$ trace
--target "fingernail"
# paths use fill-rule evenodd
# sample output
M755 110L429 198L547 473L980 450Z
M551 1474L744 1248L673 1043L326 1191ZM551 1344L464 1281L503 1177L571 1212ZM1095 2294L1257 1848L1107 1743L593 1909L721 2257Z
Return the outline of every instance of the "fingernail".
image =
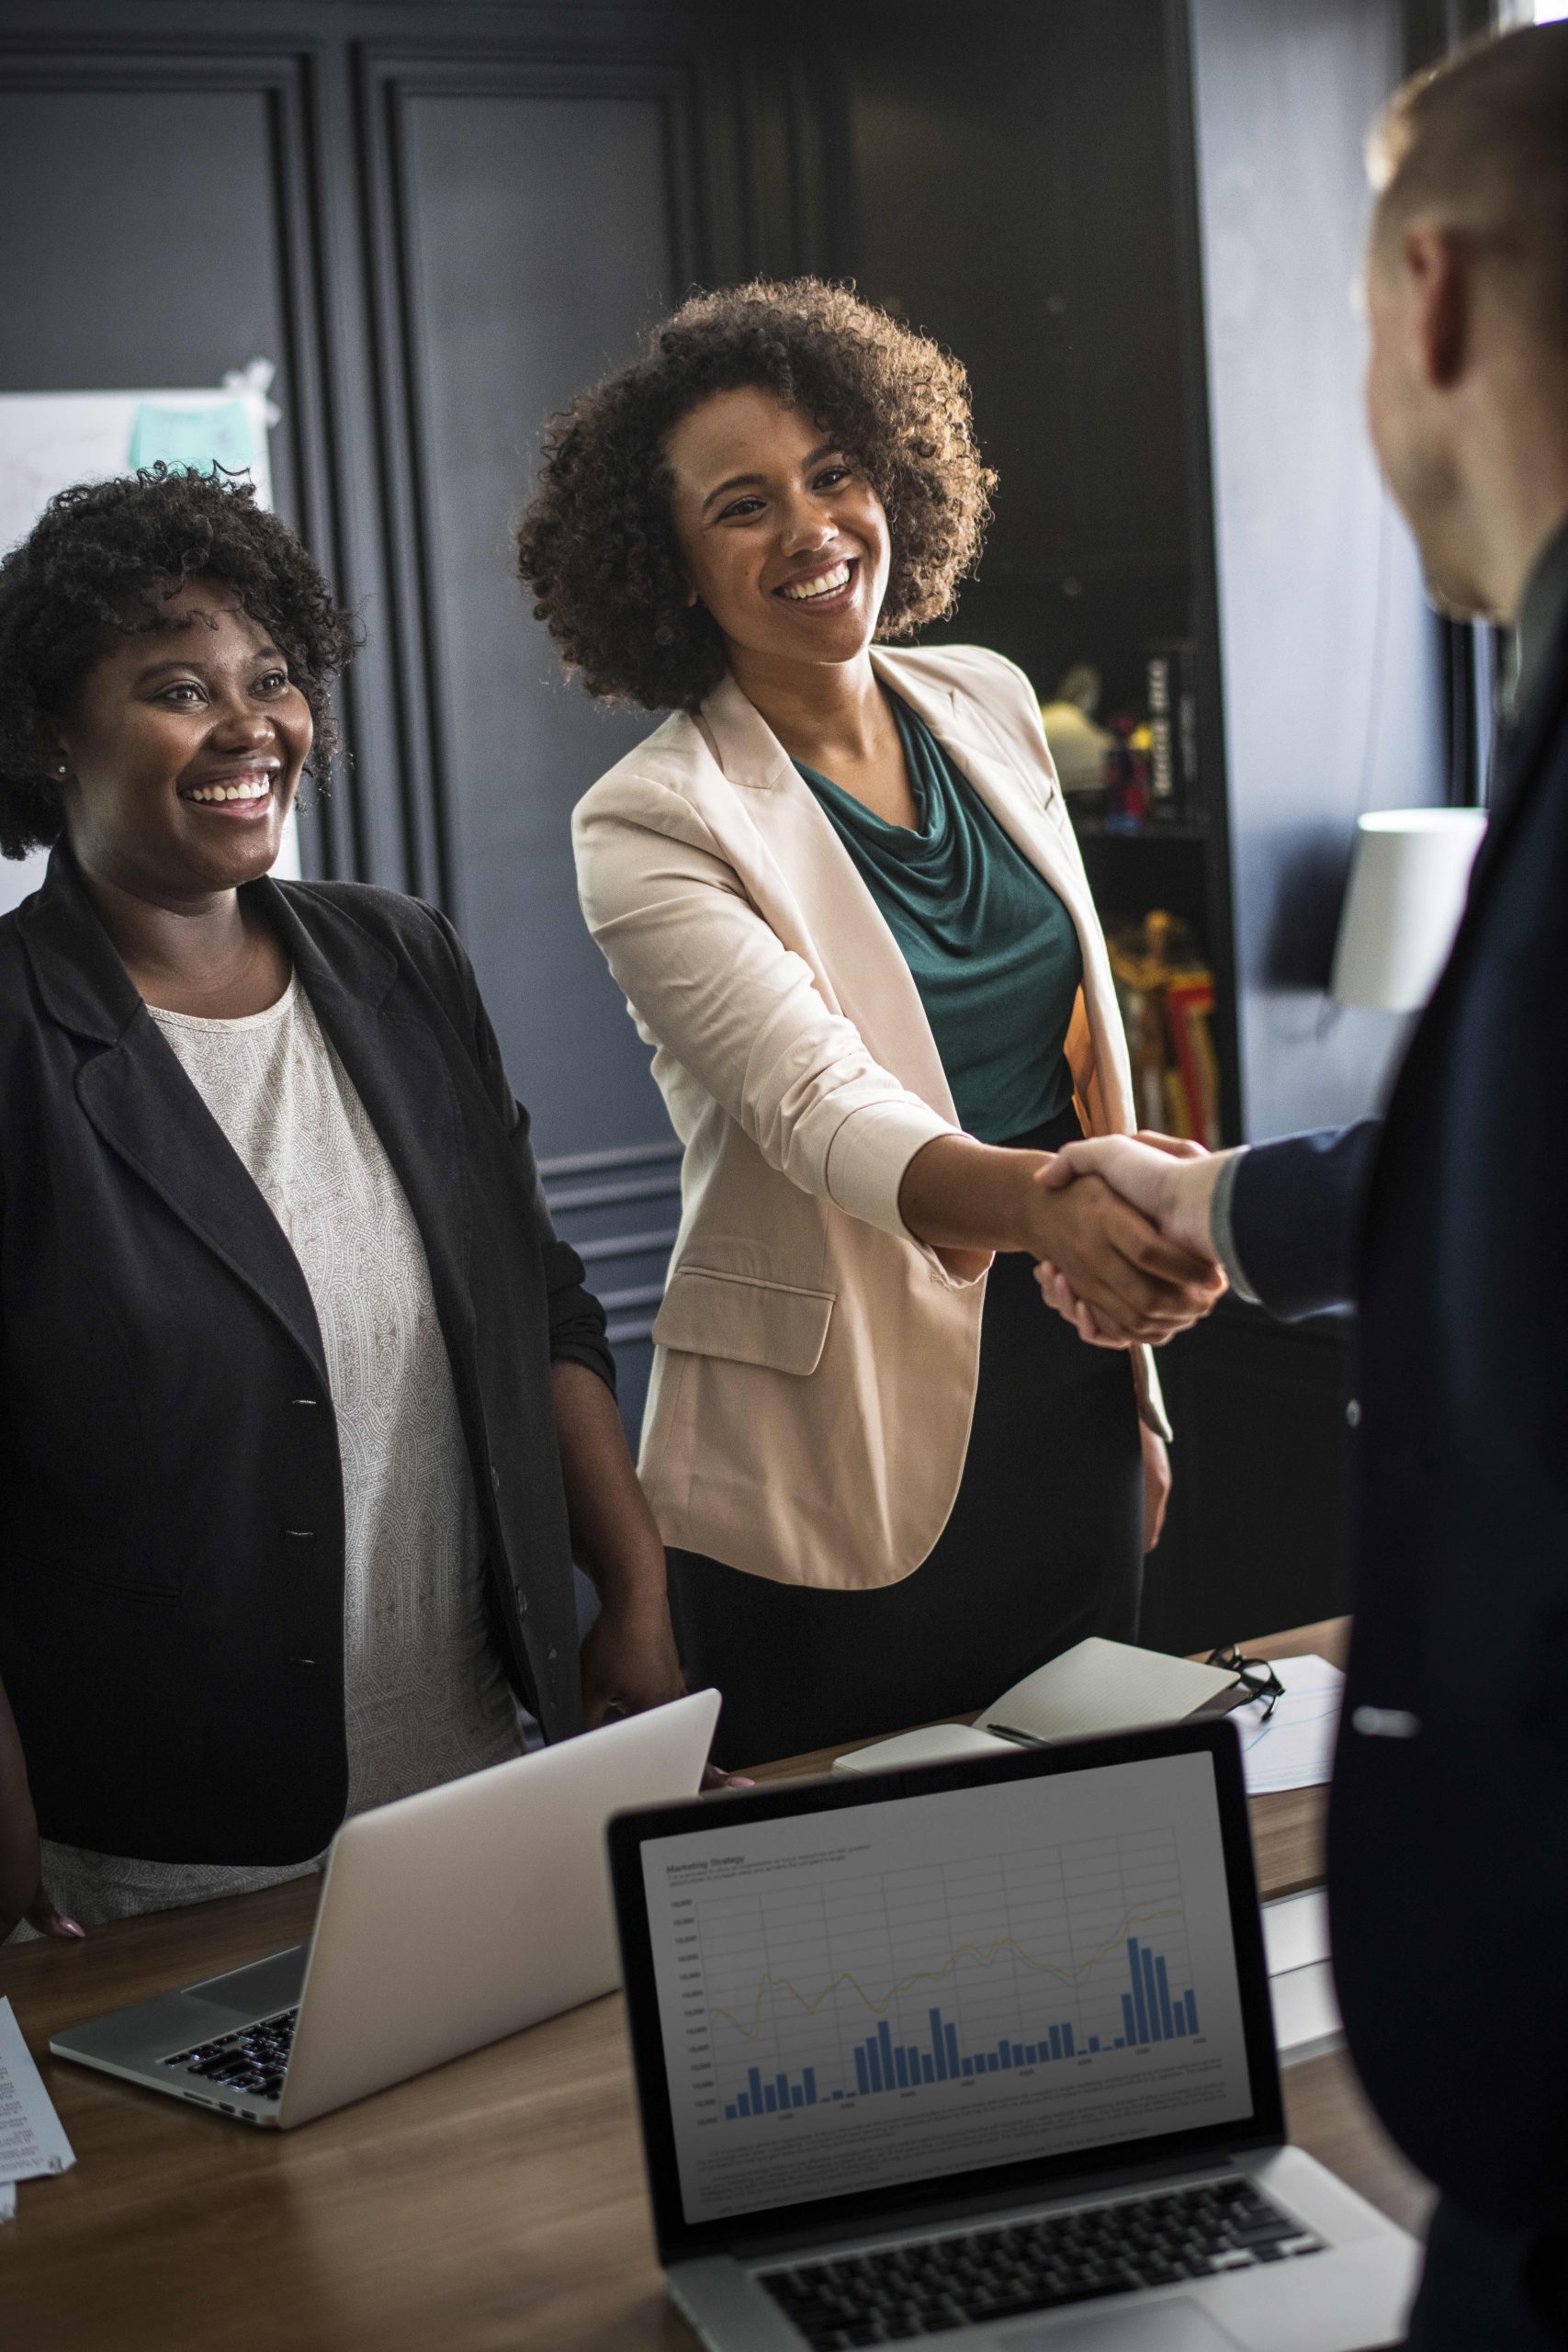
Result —
M58 1925L64 1933L78 1939L85 1939L85 1930L82 1926L72 1918L57 1914Z
M755 1781L750 1778L736 1775L730 1775L729 1783L732 1787L750 1788L756 1786Z

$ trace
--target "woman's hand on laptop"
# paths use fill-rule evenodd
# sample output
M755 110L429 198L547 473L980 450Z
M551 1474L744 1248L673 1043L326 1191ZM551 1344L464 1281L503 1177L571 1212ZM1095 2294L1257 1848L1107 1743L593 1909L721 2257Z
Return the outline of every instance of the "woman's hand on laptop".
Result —
M81 1939L85 1931L76 1922L58 1913L43 1884L39 1833L21 1746L9 1703L0 1688L0 1944L23 1919L40 1935L62 1940Z

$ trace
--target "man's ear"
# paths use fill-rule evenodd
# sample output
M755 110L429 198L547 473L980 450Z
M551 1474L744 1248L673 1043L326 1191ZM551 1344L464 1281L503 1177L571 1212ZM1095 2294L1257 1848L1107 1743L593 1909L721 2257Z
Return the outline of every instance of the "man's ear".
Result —
M1406 225L1400 237L1400 260L1414 305L1414 327L1422 373L1435 389L1449 390L1463 372L1469 354L1472 302L1471 257L1461 232L1419 220Z

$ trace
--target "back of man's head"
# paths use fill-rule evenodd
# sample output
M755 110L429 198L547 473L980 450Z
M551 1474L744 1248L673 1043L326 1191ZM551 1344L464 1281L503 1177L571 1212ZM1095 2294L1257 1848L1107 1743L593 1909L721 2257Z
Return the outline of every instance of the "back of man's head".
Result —
M1568 356L1568 20L1477 40L1402 86L1372 135L1371 168L1380 194L1373 222L1373 254L1390 255L1406 224L1420 218L1450 228L1461 235L1520 324L1560 357Z

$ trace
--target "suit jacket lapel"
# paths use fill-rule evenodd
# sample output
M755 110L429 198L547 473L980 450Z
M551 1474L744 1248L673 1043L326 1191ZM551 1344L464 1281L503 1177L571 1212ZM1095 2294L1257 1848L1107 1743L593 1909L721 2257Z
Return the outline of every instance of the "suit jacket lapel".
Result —
M76 1077L76 1094L85 1115L106 1143L287 1328L324 1387L327 1374L313 1305L299 1262L262 1195L152 1019L107 934L69 854L56 848L43 890L22 911L21 931L45 1006L63 1026L101 1048L82 1062Z

